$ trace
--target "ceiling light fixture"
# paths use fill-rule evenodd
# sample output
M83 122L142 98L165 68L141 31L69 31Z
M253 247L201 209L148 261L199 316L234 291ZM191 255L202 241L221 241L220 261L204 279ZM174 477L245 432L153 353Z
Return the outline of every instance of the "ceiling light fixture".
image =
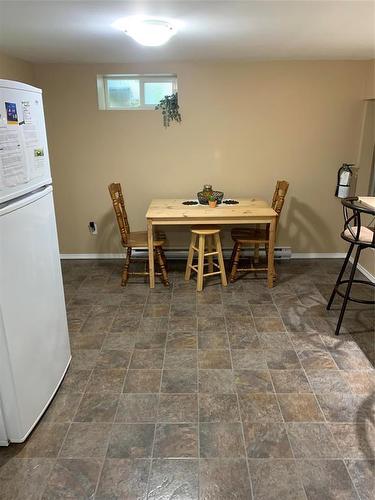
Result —
M159 46L165 44L172 36L176 34L177 30L176 26L169 21L163 19L135 16L128 17L119 19L112 24L113 27L122 31L140 44L146 46Z

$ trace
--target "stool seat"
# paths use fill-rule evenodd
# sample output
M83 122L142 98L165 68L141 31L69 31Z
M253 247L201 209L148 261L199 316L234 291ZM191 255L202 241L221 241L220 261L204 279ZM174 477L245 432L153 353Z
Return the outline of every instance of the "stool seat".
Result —
M218 226L206 225L196 225L191 228L192 235L187 262L185 276L185 280L189 280L192 269L197 275L197 291L202 291L204 277L216 275L220 275L222 284L223 286L227 286L227 283L224 263L220 239L220 229ZM194 252L197 252L198 256L198 264L193 266ZM208 273L204 273L204 266L208 266ZM214 256L217 257L218 263L213 262ZM207 241L207 252L205 251L206 245L206 239ZM208 261L208 263L204 262L206 256Z
M212 235L216 234L220 232L220 228L218 226L200 225L195 225L191 227L192 234L193 233L200 235Z

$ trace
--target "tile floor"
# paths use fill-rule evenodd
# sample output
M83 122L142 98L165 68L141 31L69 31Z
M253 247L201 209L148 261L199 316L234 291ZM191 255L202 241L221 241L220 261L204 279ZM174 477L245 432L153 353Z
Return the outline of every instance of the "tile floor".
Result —
M120 499L295 500L372 499L375 439L372 408L375 386L372 364L374 357L374 312L371 307L350 305L343 324L343 335L333 336L339 301L332 312L326 312L325 305L342 261L334 260L286 261L278 264L279 284L270 292L262 280L251 278L240 280L224 289L214 282L197 295L194 282L184 283L182 266L171 263L171 287L158 286L152 292L144 282L130 284L122 290L119 285L120 261L64 261L63 267L73 359L65 379L50 407L26 443L0 449L0 499ZM367 298L370 292L363 288L356 292Z

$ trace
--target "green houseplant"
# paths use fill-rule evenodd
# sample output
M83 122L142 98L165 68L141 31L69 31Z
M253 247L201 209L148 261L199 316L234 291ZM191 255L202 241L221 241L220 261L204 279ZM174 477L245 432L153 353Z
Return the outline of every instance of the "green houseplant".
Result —
M177 92L173 94L168 96L166 96L160 100L159 104L155 108L156 110L161 109L162 113L163 123L164 127L169 127L171 121L175 121L179 123L181 122L181 116L179 112L178 96Z
M211 208L215 208L217 204L217 200L214 195L209 195L208 197L208 201L209 205Z

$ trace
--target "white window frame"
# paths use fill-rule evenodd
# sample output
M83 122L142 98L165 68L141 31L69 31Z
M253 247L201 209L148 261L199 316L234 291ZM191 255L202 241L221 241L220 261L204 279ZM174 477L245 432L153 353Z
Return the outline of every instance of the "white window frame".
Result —
M114 111L121 110L155 110L155 104L148 105L144 103L144 87L145 83L149 83L172 82L172 92L177 93L177 74L107 74L105 75L97 75L98 105L100 110ZM111 107L109 104L108 95L108 80L116 80L114 79L123 80L135 80L140 82L140 106Z

